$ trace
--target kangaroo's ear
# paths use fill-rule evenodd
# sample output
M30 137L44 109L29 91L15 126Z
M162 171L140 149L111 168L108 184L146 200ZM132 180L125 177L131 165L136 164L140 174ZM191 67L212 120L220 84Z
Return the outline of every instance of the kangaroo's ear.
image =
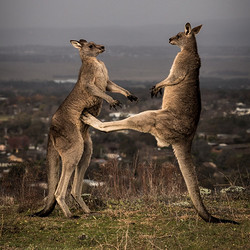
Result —
M193 28L192 31L195 35L198 34L202 26L203 25L199 25L199 26Z
M186 23L185 26L185 34L187 35L191 33L191 27L190 23Z
M72 45L74 47L78 49L81 49L82 48L82 44L75 40L70 40L70 42Z
M80 39L79 42L80 43L82 44L87 43L87 40L83 39Z

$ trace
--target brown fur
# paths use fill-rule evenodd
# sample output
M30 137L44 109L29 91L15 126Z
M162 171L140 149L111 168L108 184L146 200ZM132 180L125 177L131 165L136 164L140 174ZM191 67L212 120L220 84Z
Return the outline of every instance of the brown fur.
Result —
M130 129L152 134L156 139L159 147L164 147L171 144L179 164L182 173L187 186L188 191L193 202L194 206L201 218L208 222L236 223L234 221L218 219L210 215L203 203L200 195L197 177L191 154L191 148L192 142L199 120L201 108L201 104L199 84L199 77L200 59L198 53L195 35L200 31L201 25L192 29L190 24L186 23L184 31L169 39L170 44L179 46L181 50L175 58L169 74L167 78L152 88L151 95L155 96L165 87L162 104L162 108L158 110L145 111L134 116L120 121L102 123L94 117L85 112L82 118L83 121L97 129L107 132L125 129Z
M92 142L88 131L89 125L85 124L79 119L84 109L94 116L98 116L101 109L103 99L107 101L112 108L120 105L119 101L115 100L104 92L108 91L115 92L125 95L131 101L138 100L131 93L109 80L108 73L104 63L96 58L97 55L105 50L104 46L82 40L78 41L72 40L71 44L79 50L80 56L82 61L82 65L79 74L78 80L71 92L55 113L52 118L48 141L47 157L49 190L45 208L34 215L43 217L49 215L53 210L57 202L67 218L73 216L65 202L65 196L71 175L75 171L71 193L76 202L78 203L85 213L90 213L89 209L81 197L82 185L85 172L89 164L92 153ZM61 157L62 167L61 175L59 178L60 164L59 164Z

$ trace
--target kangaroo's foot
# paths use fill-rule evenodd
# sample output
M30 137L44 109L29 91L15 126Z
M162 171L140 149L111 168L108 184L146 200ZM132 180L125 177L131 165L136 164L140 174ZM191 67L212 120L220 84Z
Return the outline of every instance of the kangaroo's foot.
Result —
M91 211L82 198L76 195L72 194L71 194L74 199L77 203L82 209L84 212L84 213L88 213L87 214L91 212Z
M83 112L80 118L84 123L94 127L96 128L97 127L99 128L100 127L102 123L96 118L94 116L87 112Z
M56 205L56 204L57 203L55 199L53 202L54 203L48 204L41 210L37 212L30 215L28 216L33 217L46 217L50 215L54 209Z
M224 219L217 218L213 216L211 216L209 220L205 220L206 222L213 223L227 223L232 224L239 225L240 223L236 221Z

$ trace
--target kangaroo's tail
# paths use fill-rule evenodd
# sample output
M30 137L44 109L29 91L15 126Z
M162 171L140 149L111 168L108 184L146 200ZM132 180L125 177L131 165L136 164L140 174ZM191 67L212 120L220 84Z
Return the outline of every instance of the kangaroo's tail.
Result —
M48 146L47 157L48 177L48 194L45 207L40 211L31 215L34 216L45 217L49 215L54 209L57 202L56 203L55 194L54 196L59 179L60 163L60 158L58 153L54 146L52 141L49 138Z
M198 213L199 216L205 221L211 223L227 223L238 224L240 223L230 220L220 219L212 216L207 210L203 203L200 193L199 188L196 171L195 168L192 158L191 151L191 143L184 142L180 142L173 145L173 149L176 157L178 161L180 169L184 178L188 191L195 208Z

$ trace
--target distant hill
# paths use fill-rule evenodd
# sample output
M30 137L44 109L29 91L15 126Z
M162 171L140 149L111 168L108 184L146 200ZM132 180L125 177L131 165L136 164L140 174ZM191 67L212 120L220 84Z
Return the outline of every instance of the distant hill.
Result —
M76 79L81 63L77 50L68 43L68 46L40 46L42 45L0 47L0 80L21 80L26 81L37 80L41 81L50 80L59 80ZM147 81L159 81L167 77L173 61L179 50L177 47L168 44L164 46L106 46L106 51L98 57L105 62L110 74L110 78L118 80ZM250 47L240 47L226 46L222 47L204 46L200 46L199 51L202 64L200 74L201 77L206 78L241 79L250 79Z
M172 36L184 29L184 23L168 24L167 22L166 25L151 25L124 27L120 26L102 27L84 27L84 23L79 29L74 27L70 28L58 29L48 28L50 29L40 28L18 29L0 30L1 33L0 46L35 45L60 46L66 46L71 39L78 39L82 38L104 44L108 46L114 45L131 46L163 46L168 44L168 39ZM249 46L250 36L248 32L248 21L244 20L218 20L201 20L201 23L192 23L193 26L203 24L202 30L197 38L200 46Z

